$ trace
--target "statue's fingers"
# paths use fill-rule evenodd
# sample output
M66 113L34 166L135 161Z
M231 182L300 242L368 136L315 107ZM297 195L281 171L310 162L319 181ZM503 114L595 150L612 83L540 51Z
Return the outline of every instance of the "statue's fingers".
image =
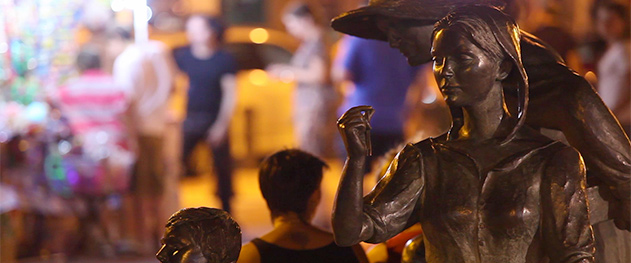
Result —
M368 115L362 115L361 120L365 123L366 127L367 130L371 130L372 128L370 122L370 118L372 118Z
M362 128L367 129L369 125L369 124L365 122L365 120L360 117L361 118L349 119L345 121L338 125L342 128Z
M370 106L363 105L361 106L356 106L351 108L344 113L340 118L341 119L342 119L348 116L359 115L357 114L361 115L363 111L364 112L373 111L375 110Z
M368 121L370 121L375 112L374 108L370 107L371 108L365 111L365 115L367 116Z
M369 120L368 120L362 112L353 112L349 114L348 113L344 115L337 121L338 125L345 124L347 127L347 123L352 122L361 122L368 123Z
M337 120L338 124L347 122L351 120L360 118L362 117L362 113L360 112L347 112Z

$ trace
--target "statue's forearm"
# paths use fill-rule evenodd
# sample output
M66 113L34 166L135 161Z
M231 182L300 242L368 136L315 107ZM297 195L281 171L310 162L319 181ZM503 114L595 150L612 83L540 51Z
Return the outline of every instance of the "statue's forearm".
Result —
M362 214L363 210L363 174L366 163L366 157L361 157L357 158L347 158L342 174L333 209L332 224L336 243L342 246L349 246L357 243L361 241L363 218Z

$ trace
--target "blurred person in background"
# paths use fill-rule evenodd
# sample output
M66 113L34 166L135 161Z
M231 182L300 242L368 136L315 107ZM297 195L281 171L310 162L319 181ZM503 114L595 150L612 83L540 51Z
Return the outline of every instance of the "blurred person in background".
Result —
M614 114L628 135L631 130L631 47L629 20L629 7L622 4L610 1L603 1L596 4L595 22L597 33L607 42L607 48L597 64L598 88L599 95Z
M323 37L323 30L318 24L313 10L307 4L300 2L292 2L285 9L282 20L288 32L301 41L301 45L295 53L290 64L280 64L270 65L266 70L273 76L278 77L293 76L297 84L293 98L293 109L294 131L299 147L304 150L319 156L330 156L332 152L332 134L330 127L334 127L333 106L335 94L330 82L328 71L328 53Z
M631 127L631 41L629 37L629 6L609 1L604 1L596 4L595 13L595 25L597 32L607 43L607 48L597 65L597 74L598 78L597 89L601 98L614 114L628 135ZM629 232L616 229L612 224L597 224L594 228L595 244L597 252L595 256L597 262L631 262L631 236Z
M373 149L373 157L381 156L391 149L404 141L404 134L403 129L406 94L415 77L418 67L410 67L405 57L395 49L390 48L387 42L354 37L346 35L342 40L340 50L335 59L331 74L336 82L343 82L352 83L341 107L337 108L339 117L351 107L363 105L371 105L376 110L372 118L371 129L371 141ZM371 167L372 157L368 162L367 168Z
M81 75L71 79L52 96L51 100L68 120L74 139L74 149L63 157L72 168L68 173L78 173L79 177L72 183L74 193L88 201L88 215L84 222L83 233L86 233L87 240L85 249L91 253L99 253L103 256L115 256L114 246L120 239L119 226L115 218L120 208L119 196L128 190L130 175L135 158L134 154L135 142L130 135L127 115L129 100L125 87L117 83L112 76L102 71L99 49L87 46L82 48L77 57L76 66Z
M562 13L563 9L558 2L552 2L547 4L543 13L541 25L532 33L550 46L561 56L572 69L584 74L580 57L578 56L577 49L578 46L573 35L562 26Z
M137 160L134 173L132 177L131 196L133 204L129 204L130 198L126 198L125 229L124 234L130 236L137 232L132 243L122 244L121 250L133 249L135 245L141 254L152 255L159 243L158 239L162 231L161 222L167 221L164 217L162 199L165 187L165 162L163 144L167 122L168 101L172 90L174 70L170 50L160 42L150 41L133 42L132 32L120 27L115 29L111 45L123 52L114 60L113 75L117 82L127 88L130 99L130 105L129 116L137 143Z
M340 247L335 244L332 234L315 227L311 223L321 197L321 183L323 175L323 168L328 166L320 159L306 152L295 149L278 151L261 162L259 173L259 184L261 192L271 213L274 229L261 237L255 239L243 246L237 263L262 263L309 262L336 263L367 262L364 252L358 244L352 247Z
M222 49L225 26L219 18L201 15L192 15L186 23L186 33L191 45L174 50L174 57L179 69L187 75L189 80L187 114L182 127L183 137L183 157L185 165L195 147L199 141L205 141L212 150L214 170L218 180L218 195L221 200L223 210L231 212L230 201L233 195L232 176L232 160L229 142L228 131L236 101L236 86L235 75L237 71L237 65L234 57ZM186 175L191 175L189 170Z

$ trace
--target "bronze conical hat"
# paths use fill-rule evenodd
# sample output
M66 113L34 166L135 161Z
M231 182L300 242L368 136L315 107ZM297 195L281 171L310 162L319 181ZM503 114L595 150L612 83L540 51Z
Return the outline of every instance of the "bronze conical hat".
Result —
M432 24L440 19L456 8L469 5L489 5L502 7L506 4L501 0L371 0L367 6L344 13L332 20L331 26L337 31L347 34L363 38L382 40L387 42L387 37L376 25L376 17L381 16L404 19L419 20L426 20L428 24Z

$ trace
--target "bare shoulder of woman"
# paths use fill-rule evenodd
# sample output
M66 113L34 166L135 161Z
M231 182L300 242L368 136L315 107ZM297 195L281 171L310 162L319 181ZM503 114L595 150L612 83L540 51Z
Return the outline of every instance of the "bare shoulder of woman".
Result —
M250 243L245 244L241 249L237 263L260 263L260 255L257 248L256 247L252 242L248 242Z

